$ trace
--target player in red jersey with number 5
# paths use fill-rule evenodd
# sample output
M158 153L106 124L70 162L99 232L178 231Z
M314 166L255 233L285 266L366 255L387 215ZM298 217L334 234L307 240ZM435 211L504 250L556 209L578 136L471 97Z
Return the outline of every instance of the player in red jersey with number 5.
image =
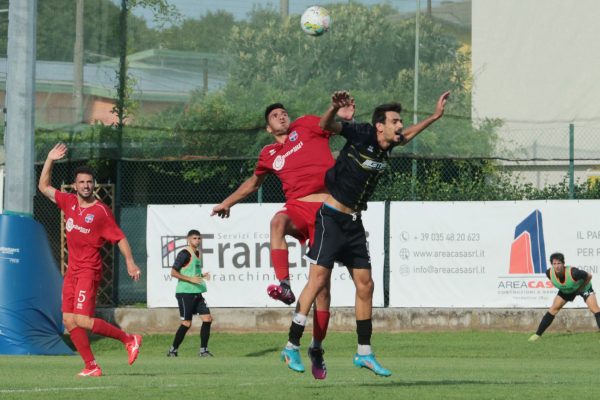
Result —
M116 223L111 210L94 196L94 174L88 167L80 167L75 171L74 178L75 194L64 193L51 186L52 167L54 162L63 158L67 151L66 145L59 143L49 152L40 176L38 187L42 194L55 203L64 212L68 255L68 268L64 278L62 293L62 305L63 321L77 350L84 361L85 367L77 376L90 376L97 377L102 375L102 371L96 362L90 346L87 331L119 340L124 344L128 353L128 361L130 365L136 360L143 338L139 335L130 335L113 325L99 318L94 318L97 291L102 273L102 263L100 249L106 241L117 243L120 251L125 259L129 276L135 281L139 280L141 273L133 258L131 249L125 236Z

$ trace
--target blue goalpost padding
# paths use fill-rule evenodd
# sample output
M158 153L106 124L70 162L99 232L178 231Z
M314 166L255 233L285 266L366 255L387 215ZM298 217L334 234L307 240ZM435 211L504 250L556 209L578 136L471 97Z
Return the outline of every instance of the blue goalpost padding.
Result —
M62 355L73 354L72 350L64 343L61 336L64 331L61 312L61 296L62 278L50 249L46 233L41 224L29 217L0 214L0 354L25 355Z

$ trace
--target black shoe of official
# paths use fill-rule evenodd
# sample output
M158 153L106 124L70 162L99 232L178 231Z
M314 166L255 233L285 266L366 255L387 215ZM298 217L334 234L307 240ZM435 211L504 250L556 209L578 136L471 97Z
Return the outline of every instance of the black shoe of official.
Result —
M177 350L169 349L167 353L167 357L178 357L178 353Z
M214 357L214 356L210 351L206 350L202 351L200 351L198 356L201 357Z

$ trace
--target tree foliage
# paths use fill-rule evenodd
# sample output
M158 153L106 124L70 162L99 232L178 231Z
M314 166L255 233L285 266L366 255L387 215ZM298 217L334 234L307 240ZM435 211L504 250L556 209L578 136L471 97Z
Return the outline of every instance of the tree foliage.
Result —
M332 90L349 89L357 99L357 120L369 121L372 108L384 102L400 100L404 106L405 125L410 125L414 113L420 120L433 112L439 95L448 89L452 91L445 118L434 125L411 146L397 152L413 152L423 155L470 157L491 155L495 145L494 129L497 121L489 121L475 128L471 122L471 89L470 55L453 36L445 32L444 25L429 18L421 20L418 110L413 107L415 26L414 19L404 19L389 5L366 6L354 3L329 6L334 18L332 30L321 37L306 36L299 28L299 15L283 19L275 10L260 8L253 11L247 21L230 25L225 14L209 15L192 24L168 31L169 35L192 37L191 32L210 32L211 19L218 18L228 32L225 50L230 60L228 83L223 90L211 93L196 93L184 110L175 109L164 115L146 119L143 124L155 126L159 119L170 126L204 155L255 156L256 146L245 145L254 140L265 141L265 135L247 135L253 131L263 131L262 111L266 105L276 101L284 103L294 117L311 113L321 114L327 106ZM214 130L228 133L219 139L202 133Z
M36 48L38 60L53 61L72 61L75 41L75 16L76 0L45 0L37 2L37 41ZM92 62L103 61L107 58L118 57L119 53L119 15L121 11L120 6L109 0L84 1L84 47L86 51L86 60ZM159 35L157 31L148 27L145 20L129 14L128 21L128 34L129 50L132 52L155 47ZM151 8L159 22L176 20L178 16L175 9L165 0L128 0L128 7L144 7ZM0 24L0 48L6 49L8 32L8 19L7 14L2 14ZM8 0L0 0L0 8L8 10Z
M187 18L180 24L172 26L161 31L159 37L159 45L164 48L174 50L216 53L223 53L228 45L230 35L235 23L233 15L224 11L219 11L215 12L208 12L199 19Z

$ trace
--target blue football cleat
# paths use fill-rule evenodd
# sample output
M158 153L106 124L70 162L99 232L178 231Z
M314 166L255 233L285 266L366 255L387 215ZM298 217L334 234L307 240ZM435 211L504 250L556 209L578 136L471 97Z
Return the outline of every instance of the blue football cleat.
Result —
M376 359L374 354L370 353L372 354L366 355L361 355L355 354L353 362L356 367L369 369L377 375L386 377L392 375L391 371L388 370L381 366Z
M304 373L305 369L301 359L299 349L292 349L284 348L281 353L280 357L282 361L286 363L290 369L294 371Z

